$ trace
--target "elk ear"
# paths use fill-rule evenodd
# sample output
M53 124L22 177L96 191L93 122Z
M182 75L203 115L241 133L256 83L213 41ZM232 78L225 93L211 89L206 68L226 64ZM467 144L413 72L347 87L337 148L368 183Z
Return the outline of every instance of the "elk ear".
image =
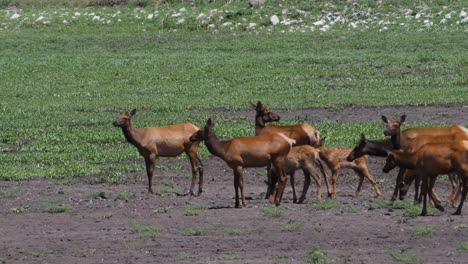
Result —
M213 126L214 124L211 118L210 117L207 121L206 125L209 126Z
M400 118L400 124L404 122L406 119L406 115L402 115Z
M361 136L360 140L361 138L361 141L366 142L367 140L364 133L361 133L360 138Z
M382 115L381 117L384 123L388 123L388 120L386 116Z
M134 110L131 110L130 115L131 116L135 115L136 113L136 109L132 109Z

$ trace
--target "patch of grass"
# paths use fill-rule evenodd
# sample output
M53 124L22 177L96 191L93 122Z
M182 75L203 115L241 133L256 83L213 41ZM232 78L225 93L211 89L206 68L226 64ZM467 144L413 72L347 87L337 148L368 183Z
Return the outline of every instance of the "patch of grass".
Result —
M133 224L132 227L132 231L137 234L141 238L153 238L157 237L161 229L159 227L150 225Z
M419 258L415 255L407 253L407 249L401 249L397 251L395 251L390 253L390 256L395 260L402 262L414 262L418 261Z
M207 230L200 228L190 228L182 230L182 235L187 236L205 236L209 234L208 230Z
M197 257L188 253L179 253L178 255L177 253L177 258L180 259L191 260L195 260L196 258Z
M309 202L307 205L308 208L314 209L327 210L340 207L339 206L339 203L334 199L325 199L321 200L318 200Z
M211 220L213 221L209 221L209 224L215 227L219 227L223 226L223 222L219 220Z
M378 200L374 202L373 206L376 208L385 208L392 209L403 210L404 214L408 216L409 217L414 217L420 215L422 210L422 205L418 204L414 204L413 202L409 201L393 201L395 202L380 200ZM436 209L432 207L427 207L428 213L435 213L437 209Z
M7 191L0 191L0 199L11 199L16 197L16 191L9 190Z
M236 254L229 252L227 252L218 257L218 260L242 260L242 257Z
M429 225L421 225L423 226L418 226L414 229L413 234L415 235L419 235L423 236L432 234L434 229L434 227Z
M457 225L456 225L452 228L457 229L468 229L468 225L464 224L459 224Z
M29 206L24 206L26 207L15 207L10 209L11 212L16 214L20 214L23 213L28 212L29 208Z
M305 261L306 264L330 264L331 262L326 252L322 251L318 246L314 245L315 246L312 246L307 255Z
M117 193L115 197L115 200L119 200L128 201L131 199L134 199L136 196L136 194L132 192L127 191L124 191Z
M74 185L79 183L80 181L78 179L72 178L66 178L68 179L63 179L51 180L50 182L51 184L60 185Z
M175 191L172 189L164 189L166 188L160 190L160 196L173 196L175 195Z
M54 213L52 214L59 213L64 213L70 208L66 205L54 205L47 208L47 210L48 213Z
M459 249L464 251L468 251L468 241L464 241L460 243L459 248Z
M264 216L273 217L282 217L284 214L285 213L283 208L279 207L267 206L269 207L264 207L260 208L260 210L263 214Z
M205 204L201 203L197 203L197 204L186 205L184 209L184 215L187 216L199 216L201 212L207 208Z
M257 231L253 230L249 230L234 228L228 228L223 231L224 234L232 236L240 236L253 234Z
M284 223L282 230L289 232L296 232L300 230L303 225L303 222L294 220L289 220L285 225Z
M171 188L174 188L174 183L168 180L162 179L161 181L161 185Z
M287 255L273 255L272 258L278 260L285 260L289 259L289 256Z
M99 184L124 184L128 182L128 177L124 176L122 173L118 172L112 172L106 175L102 176L101 176L96 179L96 183Z
M102 191L98 191L100 192L94 192L90 193L87 197L88 197L88 199L96 200L97 199L108 199L108 197L106 193Z

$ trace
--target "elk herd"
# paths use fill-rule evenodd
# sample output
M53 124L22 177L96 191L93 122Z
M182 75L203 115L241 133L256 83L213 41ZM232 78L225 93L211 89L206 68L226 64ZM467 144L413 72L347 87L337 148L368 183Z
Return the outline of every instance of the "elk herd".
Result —
M270 122L279 121L281 117L265 108L263 103L251 104L255 112L255 136L238 137L227 140L220 140L214 130L214 123L211 117L201 129L190 123L154 127L134 128L130 119L136 114L136 110L121 112L112 125L121 128L126 140L137 148L139 153L144 158L148 180L148 193L153 194L153 177L156 158L161 157L175 157L185 152L189 158L192 170L192 183L188 194L195 195L195 187L198 173L198 195L202 195L204 172L203 164L197 154L199 143L203 141L209 152L225 161L234 174L235 200L235 208L246 207L243 168L263 167L267 169L267 187L266 196L275 206L280 204L289 177L292 190L294 203L302 203L305 199L312 178L316 185L316 199L321 199L322 175L324 179L329 197L335 197L337 177L341 168L350 168L360 177L354 196L358 197L365 177L375 189L376 198L380 196L381 192L375 180L368 170L368 155L387 158L382 170L386 173L399 166L399 170L392 199L403 199L414 180L415 201L424 203L421 215L427 215L427 195L438 210L445 210L440 199L434 190L435 181L439 175L448 174L452 188L447 203L455 207L458 201L458 206L454 214L460 215L468 190L468 129L459 125L443 127L423 127L400 130L406 118L405 114L398 120L389 120L386 116L381 116L385 126L384 135L389 137L381 140L368 140L363 133L354 148L328 148L323 146L324 138L320 138L320 131L307 124L302 124L283 126L265 124ZM295 173L300 169L305 177L301 196L297 199L295 187ZM326 167L330 170L332 176L330 185Z

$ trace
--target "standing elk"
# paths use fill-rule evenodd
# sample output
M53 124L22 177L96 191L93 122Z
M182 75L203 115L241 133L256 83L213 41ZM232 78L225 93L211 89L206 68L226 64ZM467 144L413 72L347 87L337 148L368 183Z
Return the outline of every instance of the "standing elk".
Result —
M456 174L461 178L462 184L462 189L461 200L454 215L460 215L468 191L467 187L468 177L468 141L464 140L460 141L453 141L449 143L429 143L422 146L414 152L409 153L401 150L396 150L389 152L386 163L383 169L385 173L397 166L404 168L416 170L422 179L423 207L421 215L427 215L427 195L428 193L434 201L432 190L438 175L445 174ZM443 207L436 203L435 207L443 212Z
M457 125L445 127L434 127L412 128L401 131L401 125L406 119L406 115L402 115L399 120L390 120L386 117L382 115L382 119L385 125L384 135L389 136L393 145L394 149L400 149L405 152L411 153L416 151L425 144L430 143L442 143L463 140L468 140L468 129L464 128L463 126ZM420 201L421 199L418 195L419 175L416 173L404 168L401 168L398 174L394 193L392 198L395 199L400 189L405 189L405 182L411 184L411 179L415 179L415 200ZM450 178L453 186L456 184L455 177L453 174ZM400 199L402 199L406 193L406 191L400 192ZM434 193L432 197L435 197L437 202L440 203L438 196ZM454 195L450 195L449 203L453 203L450 199L454 199ZM452 189L452 194L456 191L457 187ZM408 178L408 181L403 179Z
M281 116L269 111L259 100L256 105L251 103L252 107L256 112L255 121L255 135L261 135L275 133L280 133L286 135L286 136L295 140L294 146L308 145L314 147L319 146L320 140L319 131L307 124L301 124L281 126L275 125L267 125L265 123L279 121ZM266 199L270 194L275 182L270 175L270 170L268 167L268 187L266 195ZM324 177L327 188L328 195L331 196L331 192L327 175L325 173ZM317 164L323 172L323 165L319 159Z
M244 190L243 169L251 167L265 167L271 165L278 173L279 181L273 193L274 200L270 200L279 206L287 180L285 172L285 160L292 147L294 140L289 138L282 134L278 133L246 137L239 137L224 141L220 141L213 130L214 125L210 117L205 125L197 131L190 137L190 141L195 142L204 141L207 148L210 153L224 160L234 173L235 203L236 208L240 208L239 199L239 188L241 193L242 207L246 206Z
M316 197L319 201L321 198L321 178L318 174L316 168L317 167L319 168L322 174L325 178L326 172L320 162L319 150L311 146L305 145L301 146L294 146L291 150L286 158L285 168L286 174L290 176L290 181L293 193L293 203L303 203L306 197L307 192L311 182L311 178L313 178L316 184ZM298 201L295 188L295 172L302 169L305 179L301 196ZM272 179L277 179L277 174L275 169L271 171L272 175Z
M114 126L122 128L122 131L126 140L137 148L140 155L144 157L148 181L148 194L154 194L153 187L153 177L155 164L155 160L159 157L176 157L185 152L189 158L192 170L192 180L189 194L194 196L194 190L198 171L199 177L199 185L198 196L203 192L203 165L197 154L199 142L190 142L189 137L199 129L191 123L185 123L167 126L135 128L132 124L131 119L136 114L136 108L130 112L126 111L121 111L118 117L113 123Z
M354 196L358 198L363 182L365 176L373 186L376 193L376 197L379 197L381 194L376 182L373 177L368 170L368 155L363 155L350 161L348 159L348 154L353 150L349 148L326 148L321 145L319 149L320 150L319 154L321 159L325 162L332 172L332 184L333 186L332 197L336 197L336 185L338 174L341 168L349 168L353 170L359 177L359 181L357 189ZM326 140L322 139L321 144Z

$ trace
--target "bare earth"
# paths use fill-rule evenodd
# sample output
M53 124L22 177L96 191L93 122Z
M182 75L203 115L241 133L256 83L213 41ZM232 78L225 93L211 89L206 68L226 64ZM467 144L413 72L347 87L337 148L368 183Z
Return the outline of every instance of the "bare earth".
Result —
M190 185L190 168L186 158L158 160L155 181L156 196L146 195L147 182L144 172L129 174L130 182L120 185L95 184L96 177L85 177L68 186L48 179L14 182L0 181L0 263L232 263L304 263L311 247L315 245L328 254L333 263L398 263L389 253L401 250L418 257L417 263L468 263L468 251L460 249L462 242L468 242L468 208L464 208L461 216L450 215L456 210L447 206L445 212L434 212L428 217L408 217L403 210L376 208L374 191L366 180L359 198L352 197L357 184L357 178L351 171L343 171L338 180L338 207L327 210L313 209L304 204L293 204L291 190L288 185L281 207L285 213L280 217L265 216L260 209L270 206L264 197L266 176L265 169L248 169L245 173L246 194L249 198L246 209L234 209L233 174L221 159L211 157L203 159L205 167L205 193L199 197L165 194L170 188L181 195ZM393 117L406 113L408 122L426 121L468 125L468 106L427 106L423 107L345 108L329 111L325 109L308 109L289 111L272 109L285 119L299 118L311 123L326 119L344 121L377 120L381 114ZM381 173L383 159L371 157L369 167L384 195L378 200L390 200L397 171L386 174ZM253 119L253 111L232 111L216 109L217 113L234 115ZM444 200L449 190L448 180L438 180L436 190ZM196 216L187 216L187 206L201 203L207 207ZM433 233L425 236L414 233L415 228L424 225L433 226ZM64 213L49 213L47 208L59 205L68 206ZM199 236L187 235L189 229L202 231ZM302 185L302 173L296 175L299 190ZM314 186L309 189L307 201L312 201ZM123 193L128 193L128 200L116 199ZM297 229L287 230L288 224L298 224ZM142 230L149 226L156 226L158 231ZM406 199L412 199L412 191ZM143 160L134 163L143 165Z

